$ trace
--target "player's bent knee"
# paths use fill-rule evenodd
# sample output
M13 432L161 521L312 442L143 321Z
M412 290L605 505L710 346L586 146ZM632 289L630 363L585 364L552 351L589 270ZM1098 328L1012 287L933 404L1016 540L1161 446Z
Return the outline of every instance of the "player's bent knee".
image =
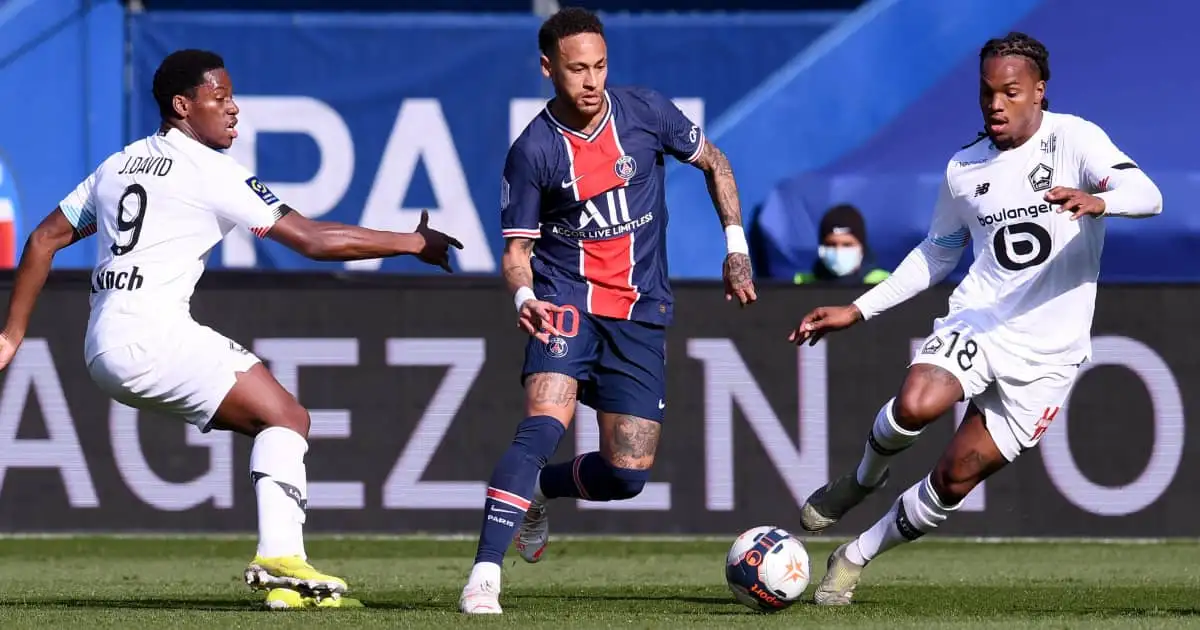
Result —
M275 426L287 428L299 434L307 439L311 426L311 416L307 409L294 400L293 402L269 416L263 420L267 427Z
M649 478L649 470L638 470L614 468L613 475L614 499L619 500L631 499L639 495L644 488Z
M920 430L940 417L944 410L937 404L937 400L926 391L904 389L896 399L893 414L897 424L902 428L912 431Z
M920 365L913 368L896 398L893 414L898 425L905 429L916 431L935 421L953 407L962 398L962 387L954 377L943 369L932 366Z
M948 505L953 505L962 501L982 480L980 467L974 463L973 454L962 457L943 457L936 465L930 477L931 484L941 501Z
M594 500L625 500L634 498L642 492L649 479L650 469L637 469L623 468L615 466L609 461L603 459L605 466L605 479L597 484L599 492L595 493Z

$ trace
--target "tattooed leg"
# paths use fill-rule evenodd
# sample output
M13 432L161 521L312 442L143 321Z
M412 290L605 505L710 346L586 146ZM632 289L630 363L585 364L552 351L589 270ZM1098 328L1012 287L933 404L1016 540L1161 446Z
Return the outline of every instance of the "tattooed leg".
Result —
M599 418L601 445L600 455L615 468L637 470L649 470L653 465L661 431L661 423L625 414L600 413Z
M558 373L543 372L529 375L525 380L526 400L526 416L549 416L555 418L565 427L569 427L575 413L578 384L577 380L569 376Z
M567 462L545 466L539 481L540 499L567 497L596 501L606 501L628 499L640 493L649 478L649 471L654 462L661 429L661 423L629 415L600 412L598 418L600 433L600 451L587 453Z

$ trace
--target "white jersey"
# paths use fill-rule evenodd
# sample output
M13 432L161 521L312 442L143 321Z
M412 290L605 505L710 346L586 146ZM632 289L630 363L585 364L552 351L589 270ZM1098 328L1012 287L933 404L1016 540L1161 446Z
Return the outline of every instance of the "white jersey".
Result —
M1074 221L1044 200L1046 192L1059 185L1095 194L1107 190L1110 177L1136 166L1097 125L1073 115L1045 112L1038 132L1020 147L1000 152L986 138L956 153L949 162L928 238L939 247L962 247L973 240L974 261L967 275L950 297L948 318L958 319L979 332L987 332L1011 354L1042 363L1075 364L1085 361L1091 354L1090 336L1105 229L1105 218L1089 217Z
M91 311L85 344L86 361L105 351L150 338L182 320L191 322L190 300L211 249L238 225L262 237L283 214L282 203L255 176L231 158L174 129L138 140L108 158L58 205L80 235L97 233L97 259L91 281Z

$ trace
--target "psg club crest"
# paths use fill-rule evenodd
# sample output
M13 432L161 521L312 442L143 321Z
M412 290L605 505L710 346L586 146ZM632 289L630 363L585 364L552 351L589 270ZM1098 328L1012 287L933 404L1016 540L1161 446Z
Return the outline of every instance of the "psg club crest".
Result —
M561 358L567 355L568 349L566 340L561 337L553 336L549 338L547 346L547 351L552 358Z
M615 162L614 169L616 175L622 179L628 181L636 174L636 163L633 157L629 155L623 155Z

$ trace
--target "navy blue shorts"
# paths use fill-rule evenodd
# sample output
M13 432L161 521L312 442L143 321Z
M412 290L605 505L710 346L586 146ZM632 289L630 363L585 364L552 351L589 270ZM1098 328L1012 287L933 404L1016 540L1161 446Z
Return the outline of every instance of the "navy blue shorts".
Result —
M552 336L548 344L530 336L526 349L522 383L528 375L547 372L568 375L579 381L579 401L600 412L624 414L661 422L665 407L665 361L666 327L640 322L599 317L571 309L559 316L561 337Z

